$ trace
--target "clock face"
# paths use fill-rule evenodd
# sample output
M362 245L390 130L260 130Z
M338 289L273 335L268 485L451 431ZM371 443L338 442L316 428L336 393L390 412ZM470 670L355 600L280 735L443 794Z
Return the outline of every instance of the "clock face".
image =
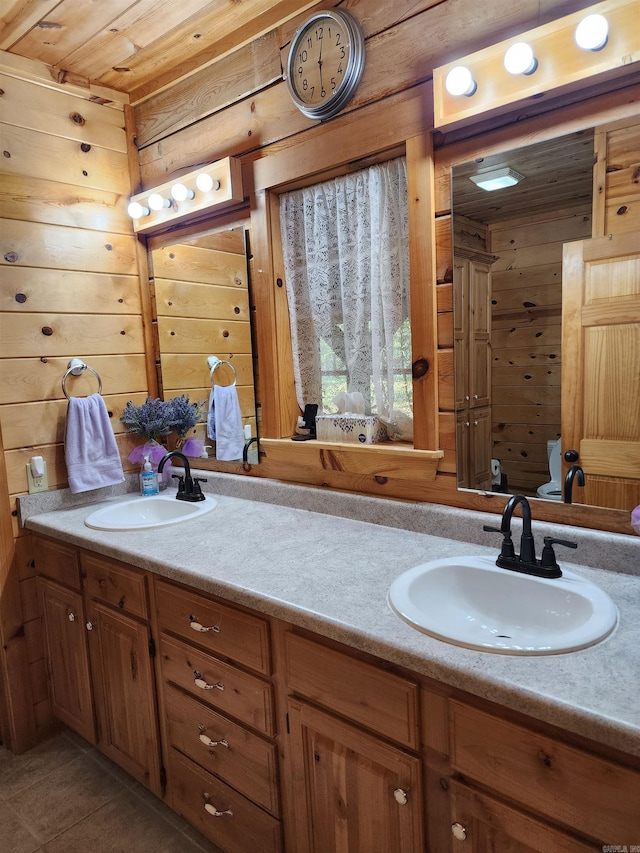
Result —
M310 18L296 34L290 50L287 67L287 81L293 101L304 114L312 118L323 119L334 115L343 108L354 92L360 80L364 65L364 39L357 23L349 14L339 10L318 12Z

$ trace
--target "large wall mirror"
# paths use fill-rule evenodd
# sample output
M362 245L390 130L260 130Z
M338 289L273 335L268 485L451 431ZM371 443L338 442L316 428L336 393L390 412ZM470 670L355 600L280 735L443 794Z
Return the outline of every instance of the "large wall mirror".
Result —
M631 423L628 447L639 442L640 405L627 359L632 355L623 343L622 324L615 329L616 345L611 337L592 338L603 350L591 362L592 378L585 383L566 354L572 334L576 341L582 330L573 328L566 305L571 286L568 267L576 271L575 251L567 262L566 244L578 247L592 245L594 130L588 130L459 164L452 167L452 212L454 259L454 339L458 486L464 489L517 493L547 501L563 501L568 497L565 481L569 462L563 456L570 448L564 433L571 433L570 417L573 410L588 411L598 433L613 432L614 413ZM588 489L580 485L579 471L571 479L571 501L630 511L640 500L640 480L624 480L625 464L611 460L610 476L593 477ZM602 298L614 290L623 272L618 258L617 272L606 272L608 258L603 257ZM505 187L486 190L477 182L488 180ZM638 278L637 258L627 278Z
M150 283L156 334L156 350L159 355L158 374L160 394L166 399L184 394L193 402L206 401L204 418L188 436L202 440L209 459L217 459L216 442L208 438L206 417L212 384L227 386L235 383L245 437L257 435L257 431L250 301L249 297L248 232L241 223L231 227L199 227L197 233L152 237L149 242ZM209 363L210 355L222 361L212 373ZM251 448L252 461L257 461L255 445Z

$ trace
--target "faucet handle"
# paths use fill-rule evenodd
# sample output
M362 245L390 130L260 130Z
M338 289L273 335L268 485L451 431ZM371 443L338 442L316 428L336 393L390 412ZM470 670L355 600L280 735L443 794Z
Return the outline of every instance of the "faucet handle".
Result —
M544 547L542 552L540 564L542 568L548 568L553 569L558 568L556 557L553 547L553 545L559 545L577 550L578 546L577 543L565 540L558 539L548 536L544 536Z
M501 533L503 536L503 540L500 555L502 557L511 559L515 558L515 552L510 531L504 531L500 528L493 527L488 525L483 525L482 529L486 532L490 532Z
M174 474L173 473L172 478L178 480L178 494L183 493L184 491L184 477L181 475Z

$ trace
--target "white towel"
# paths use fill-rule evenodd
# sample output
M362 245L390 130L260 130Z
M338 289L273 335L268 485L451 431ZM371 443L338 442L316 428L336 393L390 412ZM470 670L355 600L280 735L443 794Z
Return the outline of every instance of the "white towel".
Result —
M228 461L242 458L244 447L244 435L242 426L241 413L235 384L227 386L212 386L209 402L209 409L207 421L209 438L216 441L216 460Z
M120 483L124 481L124 474L118 449L105 404L101 395L97 393L84 398L72 397L69 401L67 416L64 449L70 489L73 494Z

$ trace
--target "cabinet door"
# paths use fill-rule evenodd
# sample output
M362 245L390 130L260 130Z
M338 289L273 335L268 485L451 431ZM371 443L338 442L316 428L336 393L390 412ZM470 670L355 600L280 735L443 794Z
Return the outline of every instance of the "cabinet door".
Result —
M421 853L424 849L423 835L421 771L419 759L317 709L296 700L289 700L289 721L291 742L292 790L306 793L295 798L296 853Z
M470 473L471 479L471 488L491 491L491 411L489 407L484 409L473 409L468 412L470 420L470 466L473 466Z
M490 283L490 269L488 265L470 261L469 266L469 390L470 399L468 404L472 407L490 406L490 378L491 364L490 360L491 350L490 340L491 324Z
M450 780L452 853L521 853L589 853L603 849L601 845L595 846L578 841L568 835L493 798L462 785L454 780Z
M88 609L90 646L98 727L98 739L101 750L140 782L156 792L160 789L159 741L153 669L150 654L150 634L148 626L96 602L89 602Z
M88 741L95 743L95 726L83 601L81 594L43 578L39 578L44 624L51 704L54 715Z

